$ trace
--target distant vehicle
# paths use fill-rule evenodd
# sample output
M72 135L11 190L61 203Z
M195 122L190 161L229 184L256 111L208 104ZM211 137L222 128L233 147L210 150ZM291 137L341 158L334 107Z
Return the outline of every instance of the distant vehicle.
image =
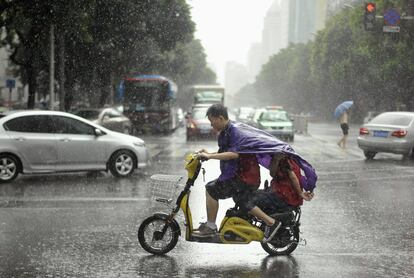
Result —
M217 134L215 130L212 127L210 122L206 116L207 108L208 110L209 105L196 105L192 108L191 112L186 115L187 124L186 129L186 135L187 141L193 140L197 138L215 138Z
M406 157L414 158L414 112L384 112L362 126L359 131L359 135L357 139L358 146L363 150L364 154L367 159L373 159L378 152L382 152L398 154L402 154Z
M257 109L253 117L253 121L259 129L261 129L281 139L282 140L294 142L294 135L293 122L288 116L287 112L282 109L270 109L272 110L264 109Z
M255 108L251 107L241 107L237 110L237 113L236 117L237 121L247 123L247 124L250 122L253 115L255 111Z
M224 87L216 85L193 85L190 90L191 91L191 95L194 96L194 104L205 103L213 104L216 103L224 104L225 92L225 91Z
M370 121L375 117L381 113L377 111L368 111L365 117L364 116L363 122L364 124L369 122Z
M268 111L264 108L257 108L252 115L249 116L249 120L250 118L249 124L255 127L259 128L259 119L262 113L266 111Z
M6 112L10 110L9 108L4 106L0 106L0 113Z
M178 108L177 113L179 125L180 127L184 126L185 120L185 118L183 110L180 108Z
M284 110L283 106L277 105L273 105L271 106L266 106L265 109L270 110Z
M16 178L19 173L27 174L36 173L47 173L60 172L108 170L116 177L125 177L131 175L136 168L145 168L149 162L149 154L143 139L112 131L87 120L69 113L54 111L27 110L25 111L10 111L0 115L0 183L10 182Z
M132 129L132 125L130 120L125 116L117 109L113 108L106 108L96 109L91 108L87 109L82 109L74 112L73 114L91 121L97 124L114 131L121 132L127 134L131 134Z
M176 101L177 87L174 82L160 75L135 75L123 79L120 84L118 90L118 97L123 106L123 112L132 122L133 131L146 132L158 132L169 133L178 127L179 123L177 110L179 108Z

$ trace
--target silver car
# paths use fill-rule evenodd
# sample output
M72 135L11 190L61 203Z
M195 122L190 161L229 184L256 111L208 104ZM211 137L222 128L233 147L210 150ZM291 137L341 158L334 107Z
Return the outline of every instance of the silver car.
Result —
M125 116L118 109L112 108L104 108L98 109L91 108L87 109L82 109L73 113L78 116L86 119L111 130L121 132L127 134L131 134L131 123L129 119Z
M364 152L365 157L368 159L373 159L375 155L379 152L402 154L407 157L414 158L414 112L386 112L377 116L360 128L359 135L357 139L358 145Z
M149 162L149 154L143 140L132 136L112 131L80 117L67 113L55 111L29 111L11 111L0 115L0 183L9 182L15 179L19 173L48 173L53 172L76 171L109 170L115 177L126 177L133 173L136 168L145 168Z

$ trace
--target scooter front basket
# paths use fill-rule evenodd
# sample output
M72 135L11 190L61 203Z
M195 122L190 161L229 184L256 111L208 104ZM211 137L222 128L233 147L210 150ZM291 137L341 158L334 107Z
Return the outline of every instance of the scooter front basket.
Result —
M151 199L155 200L156 199L161 198L169 200L176 198L177 194L180 189L180 182L184 177L177 175L172 175L156 174L151 176L150 189Z

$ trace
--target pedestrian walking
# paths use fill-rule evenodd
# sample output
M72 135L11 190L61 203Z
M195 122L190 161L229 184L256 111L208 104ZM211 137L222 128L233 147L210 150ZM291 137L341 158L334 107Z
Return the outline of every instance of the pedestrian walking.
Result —
M341 139L337 142L337 144L340 148L345 149L347 144L347 139L349 132L349 110L353 104L353 101L345 101L336 107L334 114L335 118L337 118L339 121L340 126L343 134Z

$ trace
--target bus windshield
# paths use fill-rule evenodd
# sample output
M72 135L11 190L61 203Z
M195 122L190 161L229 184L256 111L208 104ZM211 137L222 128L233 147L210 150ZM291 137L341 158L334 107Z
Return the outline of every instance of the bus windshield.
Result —
M200 92L197 92L195 97L196 99L196 103L200 103L209 102L207 103L214 102L212 103L216 102L220 103L222 102L223 94L222 92L212 91L204 91Z
M168 87L162 83L158 82L146 82L127 81L125 84L125 88L124 105L127 110L133 110L137 111L144 110L161 110L167 108L167 93Z

